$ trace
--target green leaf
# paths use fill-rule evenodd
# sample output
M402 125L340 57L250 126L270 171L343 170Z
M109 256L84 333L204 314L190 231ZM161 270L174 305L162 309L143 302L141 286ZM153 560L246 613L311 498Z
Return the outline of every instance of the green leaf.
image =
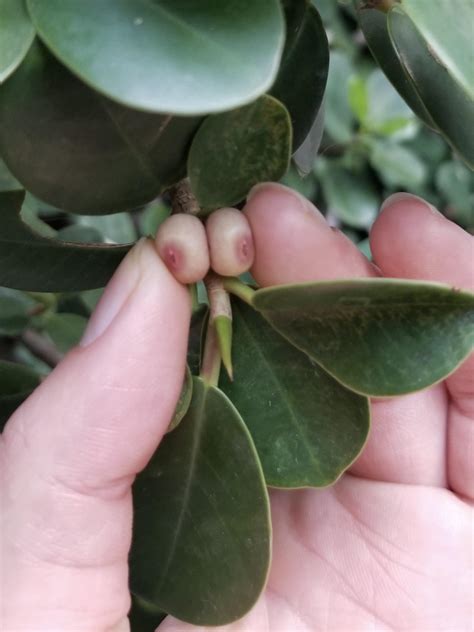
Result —
M474 64L473 47L474 5L472 0L432 0L428 3L417 0L402 0L402 5L405 12L411 19L429 46L432 53L447 70L460 86L465 90L472 100L474 100Z
M0 336L12 336L20 334L27 326L31 317L31 311L36 305L35 301L27 295L19 291L2 287L0 287Z
M39 35L60 60L91 87L126 106L149 111L192 115L228 110L252 101L270 87L276 76L284 40L283 16L278 0L228 0L224 3L217 3L213 0L202 0L197 3L168 0L76 0L28 0L27 5Z
M24 401L39 384L40 379L37 373L25 366L7 361L0 360L0 432L2 431L9 418L20 404Z
M316 179L312 177L301 176L299 170L292 166L290 168L280 182L286 186L297 191L310 200L313 199L317 191L318 187Z
M404 135L413 137L419 127L416 124L414 116L412 112L405 102L387 80L386 76L379 69L375 69L369 76L366 83L368 104L367 117L364 122L367 129L373 132L389 135L403 129Z
M390 38L387 21L387 15L380 10L367 8L363 6L358 13L359 22L368 45L374 57L390 81L417 116L432 128L437 128L418 93L407 75Z
M87 319L79 315L71 313L57 313L48 315L43 325L46 332L61 353L67 353L70 349L78 344L82 336L87 324Z
M390 37L408 75L435 123L448 141L469 165L474 169L474 134L466 129L474 119L474 101L442 63L431 48L431 42L424 39L411 20L399 8L390 10L388 20ZM448 22L446 29L451 28Z
M379 195L374 186L373 181L366 172L357 173L342 166L334 160L320 159L317 164L316 172L324 193L328 210L345 223L356 228L367 228L371 226L379 210Z
M294 154L293 156L293 160L299 172L304 176L309 174L313 167L323 137L325 118L325 111L324 100L318 113L306 138Z
M6 191L23 190L21 184L16 180L8 169L3 160L0 157L0 192Z
M342 53L337 51L331 53L327 86L325 100L325 124L326 130L333 140L338 143L347 143L352 139L354 130L354 118L349 102L349 83L353 70L351 63L347 56Z
M28 291L58 292L67 291L76 291L105 286L108 280L129 249L125 246L95 246L69 243L43 237L33 232L21 219L20 211L24 197L24 192L5 192L0 194L0 285Z
M67 242L82 243L103 243L103 238L100 232L94 228L87 226L73 224L59 230L56 235L57 239Z
M159 226L170 214L171 210L169 205L160 199L149 204L144 210L139 219L139 227L142 236L155 236Z
M349 90L348 95L349 103L353 112L360 122L364 122L366 120L369 108L369 103L367 85L365 79L357 74L350 77L349 84Z
M447 203L447 215L458 223L460 223L468 227L474 226L474 173L461 163L453 160L442 163L436 172L435 177L436 186L438 190L444 197Z
M180 423L186 414L191 403L193 390L193 378L189 366L186 366L186 370L182 388L172 419L168 427L167 432L173 431Z
M428 173L425 164L421 161L413 151L393 142L371 139L369 146L369 159L372 166L386 185L391 188L396 188L415 189L422 186L427 181Z
M291 124L288 113L284 106L271 96L264 96L251 104L233 111L208 117L201 126L192 143L188 160L188 171L193 191L202 207L215 208L234 205L244 198L252 186L260 182L272 180L277 181L283 176L289 165L291 149Z
M293 128L293 150L298 149L308 134L320 108L322 101L327 81L329 61L329 48L325 30L317 10L305 0L296 0L286 5L285 10L287 29L287 37L279 72L276 80L271 90L271 94L285 105L290 114Z
M359 454L365 442L369 428L369 409L367 399L348 390L283 338L254 310L240 302L233 303L234 330L234 383L223 378L223 389L240 412L251 433L259 455L267 484L276 487L326 486L335 481Z
M0 0L0 84L4 82L17 68L27 53L33 41L35 33L33 26L24 5L23 0Z
M89 89L62 66L37 42L31 48L22 65L8 81L0 87L0 154L16 178L33 194L56 207L73 212L87 214L113 213L139 206L153 199L163 188L180 178L184 174L187 149L200 121L198 118L180 118L140 112L119 106Z
M138 477L134 487L134 531L131 555L131 590L138 597L182 620L198 625L224 625L243 616L255 603L264 587L269 566L271 537L268 499L260 463L249 433L239 414L222 392L195 377L192 402L188 412L175 431L166 436L148 466Z
M299 284L258 290L254 297L254 305L277 330L296 346L305 352L342 383L357 392L375 396L393 396L420 390L444 378L455 369L470 352L474 344L474 295L444 285L392 279L371 279Z
M111 215L97 216L82 216L77 218L78 225L91 228L98 232L108 243L125 244L129 244L136 241L137 237L137 233L131 215L128 213L124 212Z
M157 628L166 616L166 614L159 611L143 600L132 594L132 606L128 616L130 623L130 628L132 632L155 632Z

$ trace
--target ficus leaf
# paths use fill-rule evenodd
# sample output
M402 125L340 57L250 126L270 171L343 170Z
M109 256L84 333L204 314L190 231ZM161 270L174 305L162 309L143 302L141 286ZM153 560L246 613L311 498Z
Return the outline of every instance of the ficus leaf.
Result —
M260 182L270 180L278 181L285 173L289 164L291 149L291 122L287 111L281 103L272 97L266 95L251 104L229 112L209 116L200 127L192 143L188 159L188 171L193 191L202 207L215 208L234 205L244 198L252 186Z
M40 379L37 373L28 367L18 364L2 360L0 360L0 432L2 431L5 424L16 409L31 393L39 385Z
M306 353L343 384L357 392L375 396L393 396L422 389L442 379L452 372L472 350L474 343L474 295L440 284L392 279L368 279L296 284L259 290L254 296L254 305L277 330L296 346Z
M472 96L434 53L430 40L425 40L411 20L398 7L390 11L388 18L388 27L392 43L395 48L407 74L433 120L446 139L469 165L474 169L474 135L465 129L474 119L474 100ZM470 49L463 50L468 58ZM449 22L444 28L450 29Z
M6 80L16 69L27 53L33 41L35 35L35 31L25 7L23 0L0 0L0 84Z
M187 118L145 113L123 107L99 95L77 79L48 53L42 45L35 43L19 68L7 82L0 86L0 154L15 177L32 193L43 200L66 211L88 214L112 213L137 207L153 199L163 188L179 179L184 174L187 149L201 119L193 117Z
M325 30L320 16L316 8L304 0L296 0L286 5L285 12L287 33L285 47L278 75L270 93L285 105L290 114L293 128L293 150L298 149L308 134L320 108L327 80L329 63L329 47Z
M132 632L156 632L156 629L166 616L166 614L159 611L143 600L132 594L132 605L128 616L130 623L130 628Z
M259 460L249 433L239 414L223 393L195 377L191 405L186 415L177 428L165 437L146 469L139 475L133 489L134 503L134 533L130 559L132 592L155 607L196 625L224 625L244 615L257 600L265 584L269 565L271 536L267 493Z
M250 431L259 455L267 484L272 486L291 488L309 486L325 486L335 481L357 456L365 443L369 428L369 411L367 399L348 390L273 329L258 312L240 302L234 301L233 307L234 329L234 382L222 377L222 388L238 409Z
M0 193L0 285L28 291L54 292L69 291L76 291L105 286L117 266L128 251L129 246L116 246L106 245L96 246L65 242L41 236L31 230L21 219L20 212L24 197L24 192L17 191Z
M239 0L187 2L171 0L77 0L27 0L29 11L40 36L59 59L91 87L124 105L142 110L191 115L227 110L252 101L270 87L276 75L284 40L284 25L279 0Z

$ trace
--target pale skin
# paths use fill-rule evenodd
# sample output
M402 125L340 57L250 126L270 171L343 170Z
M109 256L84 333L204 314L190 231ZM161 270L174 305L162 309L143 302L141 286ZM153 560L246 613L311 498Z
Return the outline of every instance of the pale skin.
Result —
M135 474L143 468L163 436L179 394L185 361L190 305L188 291L172 277L148 241L135 248L114 276L79 348L73 350L9 421L2 437L1 448L3 534L1 538L2 581L1 630L106 632L128 631L127 557L132 523L131 486ZM260 632L401 630L465 632L474 625L471 607L474 474L474 360L472 356L443 383L409 396L372 402L372 432L364 453L336 485L327 489L271 493L274 534L272 568L267 589L245 619L224 628L227 632ZM381 275L443 282L473 290L473 238L416 198L391 199L371 229L372 265L342 234L329 228L320 214L304 199L277 185L264 185L254 191L245 211L251 225L255 243L254 277L263 286L287 282ZM159 628L165 632L201 630L168 617Z

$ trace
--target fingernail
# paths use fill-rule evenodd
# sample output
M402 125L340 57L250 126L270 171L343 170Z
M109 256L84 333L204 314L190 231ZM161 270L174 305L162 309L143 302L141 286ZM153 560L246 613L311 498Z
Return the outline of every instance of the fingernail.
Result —
M399 192L391 195L384 201L381 207L380 212L384 211L386 209L391 206L400 202L417 202L423 205L436 215L443 216L437 209L428 202L422 198L413 194L405 192Z
M321 213L315 208L313 204L297 191L291 188L276 182L266 182L255 185L249 192L247 198L247 204L261 192L272 192L276 194L280 200L285 196L290 199L293 204L297 202L300 209L305 212L319 217L325 221Z
M131 249L117 269L105 290L89 321L79 345L84 348L90 345L106 331L118 315L138 284L146 269L142 261L149 256L156 256L150 240L143 238Z

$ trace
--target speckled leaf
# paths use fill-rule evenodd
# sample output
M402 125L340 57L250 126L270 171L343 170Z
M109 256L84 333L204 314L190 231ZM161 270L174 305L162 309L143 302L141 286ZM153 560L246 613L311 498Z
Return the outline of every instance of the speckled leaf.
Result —
M26 366L2 360L0 360L0 433L3 429L5 424L16 409L31 393L39 385L40 379L36 372Z
M370 279L312 283L283 286L259 290L254 297L254 304L280 333L311 357L343 384L357 392L377 396L393 396L422 389L442 379L454 370L471 351L474 344L474 295L444 285L392 279Z
M365 442L369 428L369 409L367 399L347 389L269 326L258 312L235 300L233 307L234 331L234 382L222 378L222 387L238 409L251 433L259 455L267 484L278 487L326 486L335 481L359 454Z
M116 104L88 88L55 60L40 44L36 43L31 48L21 66L9 80L0 87L0 154L15 177L32 193L43 200L66 211L88 214L103 214L133 208L153 199L165 185L171 184L184 174L187 149L201 119L195 118L182 118L139 112Z
M314 6L308 4L307 0L297 0L286 4L285 13L287 28L286 42L278 75L274 85L271 90L271 94L285 105L290 114L293 128L293 151L299 148L308 134L321 106L327 80L329 61L329 47L325 30L318 12Z
M108 245L96 246L70 243L44 237L33 232L21 219L20 212L24 197L24 192L0 192L0 285L30 291L56 292L67 291L77 291L104 286L128 250L127 246L112 246Z
M191 405L185 417L174 431L166 436L148 466L138 477L133 489L134 503L134 533L130 559L132 592L155 607L196 625L224 625L243 616L254 604L264 587L269 566L271 536L268 499L260 463L248 430L237 411L223 393L195 377Z
M271 96L263 96L252 104L232 111L208 117L201 126L192 143L188 161L188 171L193 191L201 205L206 208L215 208L234 205L244 198L252 186L262 181L279 180L288 168L291 150L291 122L287 111L284 106Z
M186 1L166 0L76 0L28 0L27 4L34 23L41 37L60 60L94 89L127 106L149 111L192 115L227 110L252 101L270 87L276 75L284 40L284 25L279 0L227 0L220 2L213 0Z
M425 40L410 19L400 9L396 8L390 11L388 18L389 33L393 44L415 88L434 122L451 145L470 166L474 169L474 135L471 130L474 119L474 99L446 68L431 48L431 40ZM446 24L445 28L449 29L451 24ZM464 53L469 56L469 49Z
M33 41L35 33L34 29L28 14L25 8L23 0L0 0L0 84L6 80L16 69L27 53Z

